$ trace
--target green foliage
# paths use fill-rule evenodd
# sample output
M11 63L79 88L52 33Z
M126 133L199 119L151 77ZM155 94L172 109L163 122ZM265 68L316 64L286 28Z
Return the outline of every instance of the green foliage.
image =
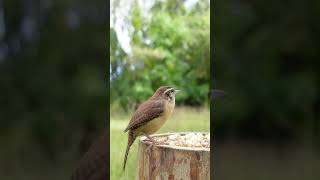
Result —
M121 56L111 52L111 59L116 59L111 64L112 70L111 74L113 78L111 82L111 104L120 104L123 109L130 109L151 95L159 86L166 85L170 85L182 90L182 92L177 98L177 104L196 105L203 105L207 100L209 87L210 59L210 19L208 7L202 11L195 13L192 11L186 11L182 1L167 1L155 3L149 14L151 17L149 22L143 17L137 1L134 1L130 18L133 29L131 36L131 41L132 53ZM109 42L114 45L118 40L114 38L114 42ZM116 51L121 51L121 47L118 47Z

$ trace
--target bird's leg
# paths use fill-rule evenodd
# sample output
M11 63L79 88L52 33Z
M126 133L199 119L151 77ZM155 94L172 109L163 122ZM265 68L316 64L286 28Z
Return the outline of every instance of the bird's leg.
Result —
M149 144L146 150L148 154L149 155L150 155L150 151L154 144L155 145L159 143L157 142L147 134L146 133L142 133L153 143L147 143Z
M153 146L153 144L149 144L146 150L147 153L150 157L151 150Z
M154 144L158 144L156 141L147 134L143 134Z

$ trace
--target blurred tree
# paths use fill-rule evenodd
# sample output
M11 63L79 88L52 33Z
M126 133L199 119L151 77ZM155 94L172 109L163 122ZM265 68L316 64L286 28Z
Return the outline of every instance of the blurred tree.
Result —
M294 1L289 4L277 1L264 2L260 1L240 2L236 1L216 2L214 34L215 40L215 63L214 74L217 81L215 83L222 87L229 93L229 97L232 101L225 101L217 106L217 112L218 120L214 126L218 134L228 133L251 137L274 139L284 139L297 137L301 133L308 135L313 125L316 129L320 128L316 123L320 120L316 116L315 104L319 101L319 61L317 61L319 52L318 29L316 14L319 14L315 5L310 1L303 3L299 1Z
M40 144L52 157L57 149L68 147L75 143L73 137L79 133L86 137L92 135L106 126L105 118L107 103L108 90L105 76L106 58L104 53L107 47L104 37L106 32L104 27L106 21L105 10L105 2L100 0L93 3L66 1L55 2L51 1L19 1L5 0L0 2L0 29L3 33L0 37L0 126L0 137L7 137L17 129L23 129L26 134L20 135L29 138L25 141L34 141Z
M111 62L113 70L111 74L118 69L117 77L111 80L111 92L112 96L111 101L113 107L119 105L125 110L133 107L152 94L155 89L162 85L171 85L184 91L177 97L177 104L194 105L204 105L208 100L210 55L210 22L209 5L200 1L196 2L201 4L202 9L195 5L193 8L201 9L201 11L187 10L183 1L155 1L147 14L150 18L143 16L141 4L136 0L131 4L130 24L127 24L127 28L131 29L130 34L132 52L116 60L118 62ZM110 58L115 60L115 57Z

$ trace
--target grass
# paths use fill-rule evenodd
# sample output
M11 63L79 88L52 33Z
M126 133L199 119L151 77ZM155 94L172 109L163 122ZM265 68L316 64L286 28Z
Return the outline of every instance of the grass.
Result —
M136 178L138 170L137 157L138 145L137 140L132 146L129 153L125 171L122 170L123 164L123 160L125 152L127 141L127 134L123 132L127 125L131 117L132 113L126 114L119 114L111 113L110 128L110 180L131 180ZM210 113L209 108L205 107L196 109L197 108L183 107L176 107L174 111L172 116L166 123L157 133L178 132L210 132Z

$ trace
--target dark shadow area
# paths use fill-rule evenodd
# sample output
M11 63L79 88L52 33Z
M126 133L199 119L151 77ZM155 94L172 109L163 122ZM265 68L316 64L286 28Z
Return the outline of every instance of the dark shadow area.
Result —
M213 48L211 77L213 87L227 91L229 96L215 100L212 104L212 113L214 113L213 130L213 167L215 179L244 179L248 180L267 179L319 179L320 151L319 131L320 93L320 38L319 13L320 7L318 1L264 1L218 1L213 4L211 15L214 25L211 31L213 35Z
M0 1L0 116L0 179L6 180L17 179L47 180L68 179L79 160L88 149L92 142L104 132L108 125L108 68L107 59L108 55L107 30L106 24L108 17L106 2L100 0L92 2L82 1L54 1L48 0L40 1L26 0L22 1L12 0Z

